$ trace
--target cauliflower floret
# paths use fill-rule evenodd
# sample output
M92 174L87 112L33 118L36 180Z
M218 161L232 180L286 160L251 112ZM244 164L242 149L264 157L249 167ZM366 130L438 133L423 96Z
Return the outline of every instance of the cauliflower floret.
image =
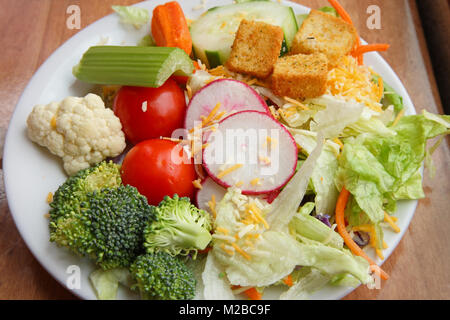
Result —
M51 153L55 154L63 159L65 170L70 176L83 169L87 168L91 165L100 162L108 157L115 157L122 153L126 145L125 138L119 118L115 116L112 110L106 108L101 98L94 94L88 94L84 98L68 97L59 103L53 102L47 105L36 105L27 120L28 136L34 142L49 149Z

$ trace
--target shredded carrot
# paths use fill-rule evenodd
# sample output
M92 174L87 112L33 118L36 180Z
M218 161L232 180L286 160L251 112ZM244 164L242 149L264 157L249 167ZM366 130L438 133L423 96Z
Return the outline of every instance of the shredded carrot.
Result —
M343 20L352 25L353 25L353 22L350 16L342 6L337 0L328 0L329 2L338 13Z
M250 300L262 300L262 294L254 288L250 288L245 291L244 292Z
M369 52L376 51L386 51L389 49L390 45L388 44L379 44L377 43L375 44L361 45L356 48L352 53L352 56L357 57Z
M329 2L338 13L342 19L353 26L354 26L353 22L350 16L347 12L337 0L328 0ZM357 59L359 65L363 65L363 55L358 55L360 56L355 56ZM357 35L357 39L355 49L359 48L361 45L361 40L358 34Z
M374 265L379 268L371 258L367 256L367 255L353 240L350 236L346 229L345 225L344 214L345 209L350 193L345 187L343 187L337 201L335 212L335 218L337 226L338 231L344 240L345 243L349 248L353 254L357 255L362 257L368 261L370 265ZM380 268L380 275L382 279L387 280L390 276Z
M162 5L160 5L155 8L153 12L153 16L151 25L152 35L157 46L170 47L177 47L183 49L190 56L192 49L192 41L187 21L181 7L178 2L172 1Z
M368 52L375 51L385 51L389 48L389 44L377 44L361 45L361 39L357 33L357 39L355 48L352 52L352 54L357 60L359 65L363 65L364 61L363 58L363 54ZM350 16L347 12L337 0L328 0L329 2L335 9L344 21L354 26L353 22Z
M206 248L202 250L198 250L198 253L203 254L208 253L211 249L212 251L212 247L210 246L206 247Z
M293 280L291 275L289 275L283 279L283 282L290 287L293 286Z

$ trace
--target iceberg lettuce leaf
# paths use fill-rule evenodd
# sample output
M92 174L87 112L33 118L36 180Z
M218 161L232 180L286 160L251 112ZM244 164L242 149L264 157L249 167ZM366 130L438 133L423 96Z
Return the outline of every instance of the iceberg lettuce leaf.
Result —
M133 6L122 6L116 5L111 7L120 17L120 21L125 24L133 25L137 30L143 27L146 23L150 21L150 16L148 10L146 9Z

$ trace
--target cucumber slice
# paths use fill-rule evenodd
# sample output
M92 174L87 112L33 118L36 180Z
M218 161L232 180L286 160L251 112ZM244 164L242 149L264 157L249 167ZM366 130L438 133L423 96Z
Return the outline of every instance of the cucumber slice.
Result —
M264 1L252 1L211 8L206 12L197 20L191 24L190 28L195 56L198 58L210 68L224 63L228 59L235 36L237 30L242 19L261 21L279 26L283 29L285 38L285 43L280 54L284 54L291 48L294 37L298 30L297 20L294 12L292 8L274 2Z

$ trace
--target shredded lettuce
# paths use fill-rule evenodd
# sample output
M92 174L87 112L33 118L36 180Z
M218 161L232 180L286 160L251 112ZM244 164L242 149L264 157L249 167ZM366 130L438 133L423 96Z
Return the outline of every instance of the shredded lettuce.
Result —
M336 182L340 189L344 184L354 197L358 208L353 210L354 214L358 214L358 209L366 213L372 223L376 224L383 220L385 210L392 212L395 207L395 200L402 199L415 199L423 197L423 193L420 176L418 172L426 155L426 141L440 135L448 134L450 126L450 116L443 116L433 115L425 111L420 115L404 116L393 129L397 134L392 137L381 137L375 134L362 134L355 138L346 139L343 152L339 159L339 167Z
M231 300L236 299L232 292L230 283L226 276L222 267L216 260L215 256L213 254L209 253L206 259L206 262L202 276L202 280L204 288L203 297L207 300Z
M332 7L326 6L319 8L318 11L323 11L321 12L327 13L333 16L338 17L339 17L339 15L337 11ZM297 14L296 16L297 20L297 24L300 28L306 18L310 15L308 14Z
M364 105L354 102L345 101L334 97L330 95L324 95L318 98L312 99L309 102L319 105L327 106L326 108L317 112L314 116L310 126L311 131L318 132L322 132L326 138L336 138L343 132L344 128L358 121L363 113Z
M314 207L314 203L306 203L300 208L299 213L295 215L289 225L290 229L296 233L306 238L317 241L330 246L337 248L343 248L343 240L341 236L336 232L322 222L316 218L310 215L310 213Z
M333 16L338 17L339 17L339 15L337 11L333 7L325 6L320 8L319 7L318 11L323 11L321 12L327 13Z
M346 273L345 273L334 276L330 281L329 284L335 286L340 286L356 288L360 283L360 281L350 274Z
M231 284L243 286L264 287L274 284L293 272L297 265L314 267L326 274L332 276L343 273L349 273L353 275L363 283L371 282L367 261L359 257L354 257L349 250L335 248L304 237L291 229L292 234L276 229L276 225L270 225L269 229L261 230L257 239L251 246L247 246L244 239L238 238L233 243L239 247L244 249L246 256L237 251L231 255L222 248L229 243L228 240L213 236L213 248L211 252L224 269L227 277ZM245 205L247 200L238 189L230 188L225 196L216 208L217 214L215 224L215 229L229 230L240 230L242 225L239 206ZM238 199L243 204L237 205L234 199ZM229 236L233 236L233 232Z
M309 15L310 14L298 14L296 15L297 25L300 27Z
M313 268L309 268L308 272L304 275L291 287L285 292L280 295L280 300L306 300L313 293L323 288L330 280L330 276L324 274L318 270Z
M146 23L150 21L150 16L148 10L143 8L139 8L134 6L120 6L116 5L111 7L120 17L122 23L127 24L133 25L137 30L143 27Z
M306 160L284 188L272 204L272 209L268 216L268 221L271 226L272 230L278 230L285 231L290 221L298 209L307 189L311 177L318 159L322 152L324 145L323 135L320 133L317 138L317 144Z
M310 266L316 268L326 274L332 276L343 273L350 273L359 280L363 284L371 283L373 280L369 273L369 264L363 257L355 256L348 250L343 248L339 249L321 243L301 236L297 234L296 237L300 244L300 249L303 256L303 261L299 261L299 265L306 266Z
M122 268L113 269L107 270L100 269L96 270L90 274L89 278L96 294L99 300L115 300L117 295L119 283L124 285L130 287L132 282L130 274L128 269Z
M328 139L325 143L323 150L316 163L311 178L311 185L312 191L316 194L315 201L316 209L317 213L321 214L333 215L338 195L338 190L335 184L335 179L338 167L337 157L340 152L340 146ZM309 155L316 146L316 140L317 134L313 132L305 130L287 128L291 133L303 152Z
M151 35L146 35L141 39L137 45L138 46L155 46L155 43Z

